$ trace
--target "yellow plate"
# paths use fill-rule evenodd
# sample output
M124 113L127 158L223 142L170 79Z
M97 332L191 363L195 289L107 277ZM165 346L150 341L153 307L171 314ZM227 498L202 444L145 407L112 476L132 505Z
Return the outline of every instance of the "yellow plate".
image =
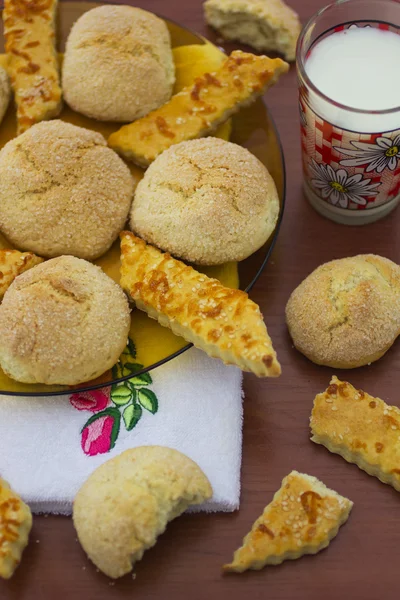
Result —
M139 311L133 310L130 341L118 364L95 381L72 387L34 384L22 384L9 378L0 370L0 394L28 396L51 395L82 391L110 385L150 370L171 359L190 347L186 342ZM281 203L281 220L283 212L285 189L285 173L283 155L279 137L263 103L260 99L248 109L243 110L230 122L220 127L216 134L248 148L254 154L267 166L277 186ZM206 65L208 71L216 70L223 57L218 49L205 39L172 22L166 20L171 36L177 72L177 82L175 92L204 71ZM279 224L274 234L267 244L252 256L238 265L231 263L221 266L201 269L208 275L217 278L227 286L238 287L240 277L240 288L249 290L259 276L267 261L278 233ZM59 7L59 22L60 50L63 51L70 28L81 14L101 4L89 2L60 2ZM60 118L70 123L98 131L106 137L119 128L120 124L99 122L80 115L65 107ZM119 245L117 241L108 253L95 262L111 277L119 283ZM16 135L15 110L11 105L0 127L0 148ZM129 165L137 184L145 172L136 166ZM0 234L0 248L11 246ZM0 51L4 53L4 40L0 32ZM0 65L6 66L6 57L0 54ZM206 52L200 50L192 45L207 45Z

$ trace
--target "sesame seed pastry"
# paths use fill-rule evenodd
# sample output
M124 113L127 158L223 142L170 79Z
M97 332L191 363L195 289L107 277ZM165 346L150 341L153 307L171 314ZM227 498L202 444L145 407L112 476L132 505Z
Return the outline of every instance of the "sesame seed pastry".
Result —
M135 563L141 559L145 551L155 545L159 535L165 531L168 522L182 514L190 506L200 504L211 498L213 491L206 476L197 464L185 455L174 449L160 446L143 446L128 450L101 465L89 476L76 495L73 507L73 519L79 540L91 561L107 576L116 579L130 572Z
M301 29L301 24L297 13L281 0L207 0L204 4L204 8L206 21L220 33L226 40L235 40L249 45L259 51L276 51L280 53L289 61L295 61L297 39Z
M6 54L9 56L8 68L17 108L18 135L23 132L35 123L55 117L60 113L62 106L62 95L59 78L59 71L57 55L55 45L55 24L57 5L57 0L5 0L3 15Z
M367 254L332 261L322 265L310 274L293 292L286 306L286 321L295 347L314 363L340 369L351 369L366 365L381 358L390 348L400 333L400 266L385 258L371 254Z
M16 250L8 249L0 249L0 300L3 298L6 291L17 276L44 261L43 259L31 253L22 253Z
M10 487L6 481L0 478L0 577L7 579L11 577L20 563L23 551L28 543L28 539L32 524L32 515L30 509Z
M258 570L268 565L277 565L286 560L297 559L306 554L315 554L328 546L330 542L337 534L339 529L348 519L353 503L327 487L315 477L293 471L282 481L281 488L276 492L272 501L253 525L251 530L244 539L242 547L235 552L232 563L224 565L223 570L227 572L243 572L249 569Z
M400 409L395 406L389 406L383 400L371 396L365 392L355 389L350 383L340 381L337 377L333 377L329 386L326 391L316 396L310 421L313 442L323 445L331 452L341 455L347 462L354 463L362 470L400 491Z
M127 159L141 166L148 166L158 155L171 146L180 142L205 136L212 133L217 127L242 107L250 104L268 88L276 83L280 76L288 71L289 65L280 59L271 59L265 56L259 56L235 50L215 73L207 73L195 79L193 86L187 87L172 97L168 103L138 121L124 126L109 137L108 142L111 147Z
M245 371L250 371L261 377L276 377L280 375L281 370L258 305L251 301L245 292L224 287L219 281L212 279L144 242L129 232L121 232L121 285L139 309L144 311L152 318L215 358L220 358L224 363L238 366Z

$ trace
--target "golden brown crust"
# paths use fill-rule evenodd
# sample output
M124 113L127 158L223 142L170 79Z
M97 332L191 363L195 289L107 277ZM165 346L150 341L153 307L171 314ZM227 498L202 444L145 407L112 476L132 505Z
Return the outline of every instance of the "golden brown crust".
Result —
M215 358L219 358L228 364L235 364L245 371L250 371L261 377L280 375L280 366L278 362L258 306L250 300L245 292L224 287L219 281L212 279L153 247L149 245L129 232L122 232L121 237L121 285L138 307L160 323Z
M57 0L5 0L3 15L6 52L9 58L8 69L14 93L17 110L18 133L21 133L34 124L57 116L61 110L62 104L62 95L59 80L59 73L57 56L55 46L55 21L57 5Z
M7 482L0 478L0 577L7 579L11 577L19 564L21 559L22 553L28 543L28 539L32 524L32 517L30 509L10 487Z
M74 502L73 519L80 543L94 564L109 577L118 578L130 572L135 562L141 559L145 551L156 543L158 536L164 532L168 522L183 513L189 506L200 504L212 497L212 488L207 478L198 465L185 455L176 450L160 446L143 446L128 450L108 461L95 470L79 490Z
M301 29L301 24L297 13L281 0L207 0L204 4L205 16L208 23L216 29L225 39L240 41L249 45L259 51L279 51L288 61L295 61L297 39Z
M288 559L296 559L306 554L314 554L328 546L332 538L336 536L339 528L347 519L353 505L351 501L341 496L314 477L292 471L282 482L281 488L275 494L272 502L265 508L263 513L254 523L251 530L244 539L242 547L236 551L232 563L223 566L225 572L242 572L249 569L258 570L267 565L277 565Z
M130 228L142 238L177 257L195 264L210 265L243 260L263 246L275 228L279 213L279 198L274 181L265 166L245 148L229 142L212 137L180 143L163 152L148 169L136 189L131 211Z
M286 319L289 330L296 348L315 363L336 368L350 369L365 365L377 360L386 353L400 333L400 267L388 259L370 254L331 261L320 266L303 281L291 295L286 308Z
M6 291L17 276L31 268L43 262L43 259L32 253L22 253L16 250L4 249L0 249L0 300L2 299Z
M160 154L172 145L183 141L206 136L243 106L249 104L264 92L266 88L274 84L283 73L287 72L289 66L281 60L234 51L215 74L205 73L202 77L196 78L193 86L185 88L162 107L136 122L125 126L110 136L108 142L111 147L126 158L142 166L147 166Z
M341 455L346 461L357 464L362 470L388 484L400 492L400 409L395 406L389 406L382 400L354 388L350 383L340 381L337 377L333 377L329 386L326 391L316 396L310 421L313 442L326 446L331 452Z

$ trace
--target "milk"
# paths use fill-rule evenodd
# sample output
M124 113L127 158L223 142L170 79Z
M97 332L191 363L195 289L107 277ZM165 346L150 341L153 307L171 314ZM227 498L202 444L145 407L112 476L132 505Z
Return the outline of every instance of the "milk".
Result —
M325 120L341 128L364 133L386 132L400 128L400 110L394 113L384 114L374 114L374 111L385 111L400 107L400 35L390 31L367 27L358 27L354 26L343 31L334 32L313 46L305 64L305 69L309 78L318 90L334 101L351 108L370 112L366 113L351 112L336 107L310 92L310 104L314 111Z

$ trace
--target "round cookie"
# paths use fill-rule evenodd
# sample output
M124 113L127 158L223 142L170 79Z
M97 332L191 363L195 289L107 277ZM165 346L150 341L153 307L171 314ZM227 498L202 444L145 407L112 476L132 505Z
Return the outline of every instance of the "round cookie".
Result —
M89 117L104 121L130 122L143 116L167 102L171 96L175 79L175 72L169 32L165 23L153 14L141 9L128 6L105 5L93 9L83 14L72 27L67 42L63 65L62 83L64 98L73 109Z
M110 369L118 360L126 345L130 326L130 313L127 299L121 288L98 267L84 260L69 256L63 256L43 263L20 275L8 289L0 306L0 365L7 375L20 382L31 383L74 385L94 379Z
M107 146L101 134L57 120L37 124L21 135L7 143L0 152L0 230L17 249L33 252L44 257L53 257L67 254L90 260L97 258L107 251L125 225L133 195L133 179L128 168L119 156Z
M295 347L312 361L318 364L341 369L349 369L363 366L381 358L392 345L400 333L400 267L388 259L370 254L332 261L319 267L306 278L293 292L286 306L286 321Z
M3 67L0 67L0 123L1 123L9 104L11 93L11 89L8 75L6 71Z
M179 258L201 265L216 265L231 261L243 260L260 248L267 240L275 228L279 213L279 199L274 182L265 166L244 147L212 137L179 143L164 151L150 166L136 189L131 211L130 228L146 241Z

